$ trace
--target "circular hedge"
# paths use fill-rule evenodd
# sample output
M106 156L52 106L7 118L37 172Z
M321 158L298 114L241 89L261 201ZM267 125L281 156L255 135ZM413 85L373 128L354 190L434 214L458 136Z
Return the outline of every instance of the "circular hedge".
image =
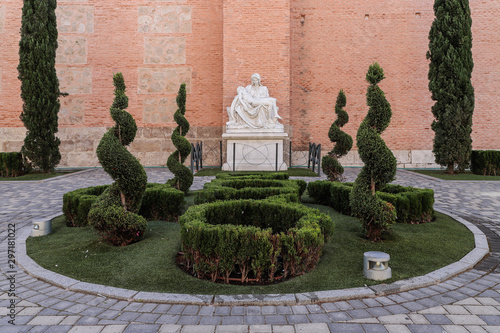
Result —
M213 282L222 279L227 283L235 278L242 283L272 281L302 274L315 267L320 257L323 245L333 234L334 224L330 217L315 209L308 208L300 204L288 202L282 199L220 201L191 207L180 218L183 261L187 268L199 278L211 278ZM231 277L233 273L237 278Z
M272 196L282 196L288 198L289 201L299 202L302 195L306 187L306 182L302 180L291 180L265 179L248 176L244 177L231 177L219 178L205 184L203 191L199 191L196 195L195 202L197 204L217 201L222 200L249 199L265 199Z

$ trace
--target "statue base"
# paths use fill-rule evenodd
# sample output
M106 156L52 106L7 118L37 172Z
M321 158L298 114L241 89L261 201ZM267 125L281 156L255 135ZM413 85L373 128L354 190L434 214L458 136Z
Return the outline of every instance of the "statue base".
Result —
M221 136L227 140L227 160L222 169L226 171L283 171L289 169L283 159L283 140L287 138L288 134L283 132L265 131L259 132L239 131L229 131Z

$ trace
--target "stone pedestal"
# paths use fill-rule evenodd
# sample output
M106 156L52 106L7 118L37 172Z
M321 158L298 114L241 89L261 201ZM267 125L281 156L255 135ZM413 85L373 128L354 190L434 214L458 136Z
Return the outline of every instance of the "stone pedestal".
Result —
M260 130L260 132L250 132L242 130L229 130L221 136L227 140L227 161L223 166L223 170L230 171L277 171L287 170L287 166L283 159L283 140L287 138L288 134L281 131L279 132L271 130Z

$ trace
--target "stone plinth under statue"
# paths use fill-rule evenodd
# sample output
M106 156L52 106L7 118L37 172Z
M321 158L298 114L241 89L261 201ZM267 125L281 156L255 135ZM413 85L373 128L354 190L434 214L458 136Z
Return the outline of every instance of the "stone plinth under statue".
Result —
M275 98L270 97L267 87L262 86L259 73L251 76L252 84L245 87L237 87L237 94L232 103L227 109L229 120L226 124L226 131L222 137L227 140L227 163L223 165L223 170L247 171L286 170L287 166L283 159L283 140L289 136L284 131L284 125L278 122L280 118L278 111L277 102Z

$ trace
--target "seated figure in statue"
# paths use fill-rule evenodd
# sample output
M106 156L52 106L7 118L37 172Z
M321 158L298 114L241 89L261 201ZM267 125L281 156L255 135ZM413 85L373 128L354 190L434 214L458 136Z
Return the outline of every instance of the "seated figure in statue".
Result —
M264 128L279 129L284 127L278 120L282 118L278 115L278 109L275 98L270 97L267 87L262 85L260 75L256 73L251 76L252 84L245 87L237 87L237 95L234 99L230 108L228 108L229 121L227 124L228 129L233 128L247 128L260 129Z

